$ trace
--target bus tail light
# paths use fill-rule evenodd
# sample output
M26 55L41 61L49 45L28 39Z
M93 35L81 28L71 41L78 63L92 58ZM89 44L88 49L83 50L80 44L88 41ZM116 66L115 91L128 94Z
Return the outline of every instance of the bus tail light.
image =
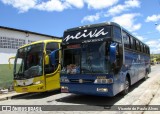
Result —
M108 84L113 83L113 79L111 78L107 79L97 79L93 82L96 84Z

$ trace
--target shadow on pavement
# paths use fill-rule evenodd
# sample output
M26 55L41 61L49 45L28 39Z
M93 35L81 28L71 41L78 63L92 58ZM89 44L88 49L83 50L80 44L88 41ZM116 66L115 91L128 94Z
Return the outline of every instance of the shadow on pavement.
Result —
M27 93L19 95L14 96L10 99L39 99L48 97L53 95L60 94L60 90L54 90L56 91L52 91L37 93Z

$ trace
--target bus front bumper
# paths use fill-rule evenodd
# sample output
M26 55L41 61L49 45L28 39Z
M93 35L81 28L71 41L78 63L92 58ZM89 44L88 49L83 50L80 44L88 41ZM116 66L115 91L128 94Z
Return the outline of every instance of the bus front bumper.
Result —
M23 86L16 86L15 85L14 90L19 93L30 92L44 92L45 91L45 87L44 84L37 84L37 85Z
M64 93L68 93L83 94L89 95L104 96L114 96L112 89L113 91L113 84L73 84L61 83L61 92Z

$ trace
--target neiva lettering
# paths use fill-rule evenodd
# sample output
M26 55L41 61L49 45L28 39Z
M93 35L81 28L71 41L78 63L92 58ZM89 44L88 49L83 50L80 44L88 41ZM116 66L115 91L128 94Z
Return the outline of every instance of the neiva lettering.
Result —
M66 42L70 40L71 39L77 39L89 37L92 38L99 37L100 35L104 35L103 36L108 34L108 32L105 32L103 27L102 29L98 31L97 29L94 31L89 31L89 32L88 34L88 30L84 30L83 32L79 32L75 35L69 35L63 39L65 40L63 41L67 41Z

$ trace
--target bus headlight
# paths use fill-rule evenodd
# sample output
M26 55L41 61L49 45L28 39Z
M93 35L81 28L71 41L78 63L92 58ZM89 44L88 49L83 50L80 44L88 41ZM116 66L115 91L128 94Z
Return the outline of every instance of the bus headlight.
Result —
M17 86L17 83L15 81L14 86Z
M97 79L93 82L96 84L108 84L113 83L113 79L111 78L107 79Z
M42 83L42 81L37 81L33 83L33 84L37 85Z

